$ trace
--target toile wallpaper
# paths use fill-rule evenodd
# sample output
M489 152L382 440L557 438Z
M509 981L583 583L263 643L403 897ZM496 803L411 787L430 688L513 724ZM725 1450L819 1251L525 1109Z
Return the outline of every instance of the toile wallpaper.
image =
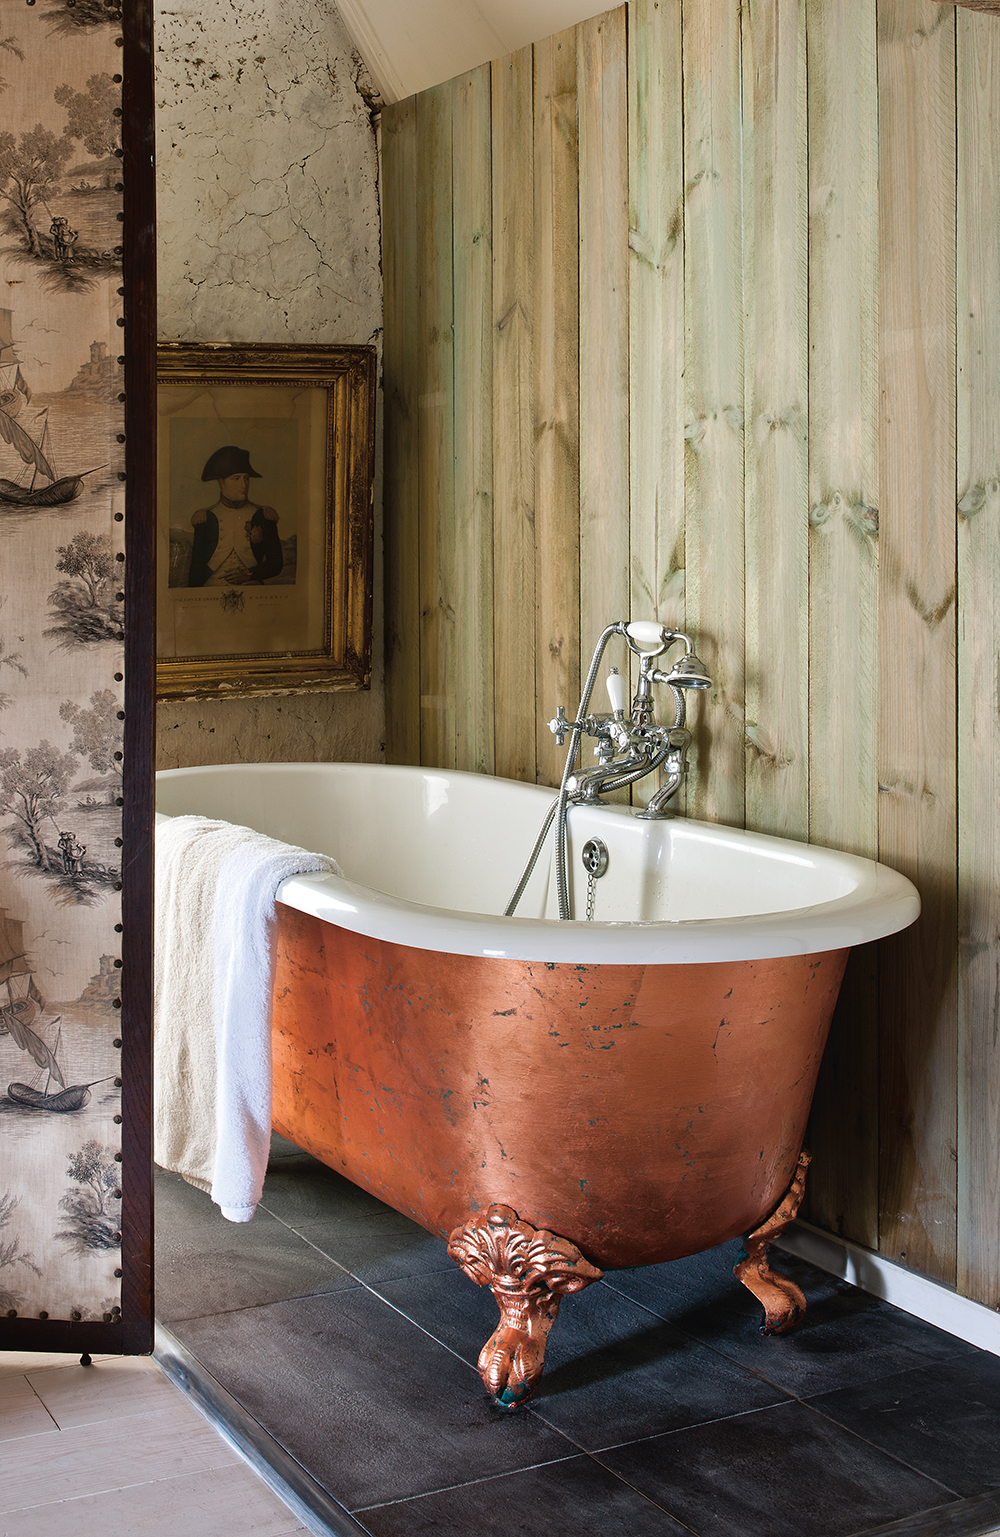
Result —
M112 1321L120 1313L121 1173L120 997L124 496L121 331L121 6L114 0L0 0L0 1317Z

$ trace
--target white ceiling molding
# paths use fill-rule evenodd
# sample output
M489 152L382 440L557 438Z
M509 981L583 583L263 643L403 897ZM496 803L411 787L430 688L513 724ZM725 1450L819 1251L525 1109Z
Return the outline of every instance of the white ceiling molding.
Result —
M337 0L337 9L385 102L399 100L573 25L608 8L592 0Z

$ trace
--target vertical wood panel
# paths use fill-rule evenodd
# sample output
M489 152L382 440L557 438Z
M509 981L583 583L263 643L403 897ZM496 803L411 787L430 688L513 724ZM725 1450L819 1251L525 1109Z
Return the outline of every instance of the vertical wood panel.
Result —
M418 249L419 274L418 451L420 623L420 761L426 765L455 768L456 686L455 628L454 461L453 233L452 138L453 89L450 83L422 93L416 98L417 134L416 177L419 200Z
M955 601L955 12L924 0L881 0L878 11L880 158L880 380L881 384L879 614L879 858L910 876L920 889L924 913L916 926L882 944L880 959L881 1073L881 1251L888 1256L950 1283L956 1278L956 938Z
M624 7L580 24L578 33L580 299L580 635L582 676L586 674L597 637L611 620L629 617L629 407L627 49ZM607 708L604 698L595 698L596 709Z
M443 531L454 543L455 677L456 688L455 763L459 769L489 773L494 769L493 621L492 258L491 121L489 64L454 81L453 166L454 223L453 228L454 297L455 487L455 528Z
M384 446L385 640L386 756L388 762L416 764L420 762L420 730L419 597L418 568L419 500L417 478L417 431L419 266L417 240L416 101L412 98L385 109L382 117L383 185L384 396L385 400Z
M877 857L878 365L877 312L877 112L875 0L807 0L809 125L809 333L810 669L809 678L810 840L870 858ZM878 1035L876 948L866 945L850 956L817 1088L809 1136L814 1159L810 1180L810 1220L874 1249L878 1243Z
M697 648L713 676L714 688L697 709L692 771L688 785L688 806L695 816L742 826L745 812L744 703L743 355L742 338L740 119L740 5L716 0L683 8L685 156L685 276L686 602L688 627L695 632Z
M493 132L493 257L494 603L495 725L496 773L501 776L530 781L535 778L535 657L533 311L534 202L533 191L533 58L530 46L494 63L492 72Z
M808 836L808 345L806 43L805 0L743 0L744 241L746 562L746 824L757 830L793 838Z
M649 617L684 628L684 469L683 398L684 333L683 148L681 18L680 1L634 0L629 12L629 373L630 616ZM646 805L656 786L651 777L633 788L633 803Z
M1000 373L1000 203L996 172L1000 159L1000 36L993 18L958 13L958 78L960 107L958 153L958 323L959 776L959 1000L958 1287L961 1292L990 1307L1000 1307L1000 1051L997 1022L1000 996L1000 648L1000 417L997 410Z
M535 475L536 709L536 778L543 783L559 783L564 756L544 724L563 702L571 719L580 695L579 552L579 319L577 61L575 28L535 45L534 116L535 120L534 203L535 208L534 313L536 419Z

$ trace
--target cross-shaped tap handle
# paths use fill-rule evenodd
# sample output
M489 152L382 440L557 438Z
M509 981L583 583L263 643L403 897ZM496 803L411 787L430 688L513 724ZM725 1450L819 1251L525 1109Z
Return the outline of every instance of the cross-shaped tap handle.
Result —
M561 747L564 743L565 737L570 728L570 724L567 719L564 705L558 705L556 716L548 722L548 727L555 737L557 745Z

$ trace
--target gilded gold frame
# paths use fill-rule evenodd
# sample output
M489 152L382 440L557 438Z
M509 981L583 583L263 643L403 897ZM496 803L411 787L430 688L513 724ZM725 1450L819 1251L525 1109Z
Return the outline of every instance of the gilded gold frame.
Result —
M370 685L372 607L375 349L369 346L228 345L164 343L157 347L157 394L165 386L294 386L326 390L323 507L325 526L325 558L323 643L318 649L281 654L254 652L237 655L172 658L157 656L157 698L170 700L367 689ZM165 512L158 510L158 529Z

